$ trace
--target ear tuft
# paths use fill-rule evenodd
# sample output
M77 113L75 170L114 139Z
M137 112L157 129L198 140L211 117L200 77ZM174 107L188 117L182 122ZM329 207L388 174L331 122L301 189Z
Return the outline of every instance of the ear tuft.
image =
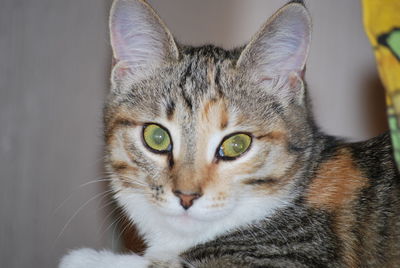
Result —
M135 75L141 75L152 68L159 66L169 60L173 60L178 58L178 49L169 30L164 25L160 18L148 4L141 0L115 0L112 6L109 21L111 42L115 66L113 72L118 74L118 78L128 73Z

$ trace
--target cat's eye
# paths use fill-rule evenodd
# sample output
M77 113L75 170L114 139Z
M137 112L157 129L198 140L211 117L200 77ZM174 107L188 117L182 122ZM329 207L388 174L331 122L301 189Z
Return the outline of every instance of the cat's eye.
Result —
M251 136L247 134L243 133L238 133L229 136L224 139L217 152L217 156L225 160L233 160L240 156L247 151L250 147L252 140Z
M158 153L167 153L171 151L172 149L172 145L170 136L167 130L164 128L156 124L148 124L144 126L143 131L143 138L144 142L151 151Z

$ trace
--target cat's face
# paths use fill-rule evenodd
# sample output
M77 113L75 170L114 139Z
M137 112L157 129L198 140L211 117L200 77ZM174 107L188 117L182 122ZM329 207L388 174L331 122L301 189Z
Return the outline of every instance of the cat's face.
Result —
M212 227L215 222L222 222L227 219L243 223L266 215L278 206L282 206L293 196L295 179L302 170L302 162L306 160L309 154L311 126L305 98L303 82L301 76L308 48L310 24L307 13L301 5L293 4L284 7L261 30L244 50L227 51L210 46L198 48L178 48L170 34L150 8L141 1L115 1L111 17L112 42L116 61L112 78L113 88L105 112L105 121L107 152L107 167L113 179L112 184L119 202L133 219L145 225L150 221L159 220L159 224L166 224L178 232L189 233Z

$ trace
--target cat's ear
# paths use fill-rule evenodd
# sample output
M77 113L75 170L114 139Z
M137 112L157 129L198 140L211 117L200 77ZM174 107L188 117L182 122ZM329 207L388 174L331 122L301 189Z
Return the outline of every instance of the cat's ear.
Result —
M286 5L279 10L263 25L259 31L245 48L239 58L237 63L237 67L245 69L256 75L256 79L260 81L268 81L279 77L283 78L292 83L297 84L295 80L301 79L304 71L310 43L311 35L311 20L307 10L303 4L293 2Z
M141 77L154 68L158 67L169 61L178 59L179 55L178 49L171 34L159 17L147 3L141 0L115 0L112 6L109 23L110 29L111 43L113 51L114 68L113 69L112 80L117 80L122 78L128 74L132 77Z

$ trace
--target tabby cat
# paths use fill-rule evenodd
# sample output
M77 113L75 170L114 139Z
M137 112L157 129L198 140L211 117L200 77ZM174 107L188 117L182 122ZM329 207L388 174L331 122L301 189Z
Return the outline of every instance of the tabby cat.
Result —
M60 268L143 267L400 267L400 176L394 164L389 136L385 134L365 142L350 144L322 133L314 122L303 77L310 41L311 22L308 12L300 1L292 1L279 10L266 22L245 47L229 50L213 46L190 47L177 44L169 31L148 4L140 0L115 0L110 15L111 40L115 64L112 73L112 87L104 112L106 151L106 168L110 172L116 200L135 224L149 247L143 256L133 254L118 255L111 252L82 249L73 251L61 260Z

